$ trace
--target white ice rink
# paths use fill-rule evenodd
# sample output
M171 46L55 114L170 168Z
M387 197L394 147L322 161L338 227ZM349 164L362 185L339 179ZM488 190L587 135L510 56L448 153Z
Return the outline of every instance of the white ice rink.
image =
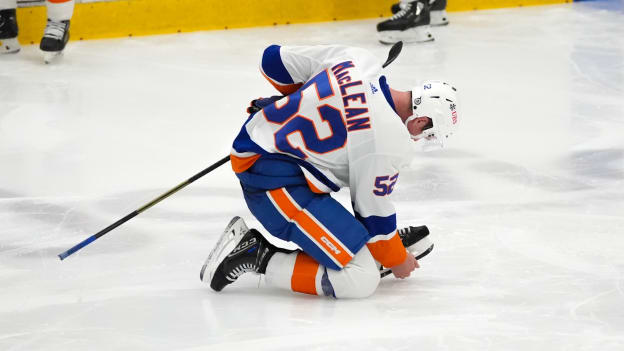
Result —
M56 255L139 207L226 155L245 117L244 111L250 99L275 93L256 68L263 48L270 44L308 44L341 43L365 47L385 58L388 49L374 40L376 20L353 21L70 43L64 59L46 67L36 46L25 46L20 54L0 57L0 350L601 350L624 350L624 14L621 2L572 4L450 14L451 26L434 29L435 43L407 46L386 73L391 86L407 90L418 79L444 78L458 85L463 103L462 130L452 148L417 156L411 171L403 173L395 192L399 226L428 224L436 247L421 263L422 268L405 282L385 277L375 295L365 300L336 300L272 290L250 275L217 294L199 281L199 269L230 217L240 214L255 226L229 165L224 166L61 262ZM348 205L348 194L340 192L337 198Z

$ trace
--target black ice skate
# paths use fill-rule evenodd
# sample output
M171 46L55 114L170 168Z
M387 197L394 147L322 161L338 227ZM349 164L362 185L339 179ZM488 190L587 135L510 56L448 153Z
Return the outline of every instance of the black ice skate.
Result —
M0 54L7 53L16 53L20 51L20 45L17 39L18 33L18 27L16 17L16 9L6 9L4 10L0 10Z
M47 25L40 43L40 48L44 53L44 60L46 64L50 63L57 57L61 55L69 39L69 32L70 22L69 20L59 21L55 21L48 19L47 21Z
M399 41L410 42L423 42L435 40L430 31L430 15L427 3L419 1L411 1L399 6L403 8L389 19L377 25L378 38L381 43L388 44L392 44Z
M264 274L266 269L267 264L270 258L278 249L267 241L256 229L248 229L243 220L239 217L234 217L228 225L212 251L206 260L201 270L200 275L201 280L210 284L211 288L217 291L221 291L225 286L234 282L242 275L249 272Z
M435 0L429 3L430 13L430 26L441 26L448 25L449 23L446 11L447 0ZM406 2L400 2L392 5L391 8L392 14L395 14L405 7Z
M399 237L400 237L403 244L412 255L418 260L424 257L430 253L434 246L428 236L430 232L426 226L413 227L415 226L410 226L398 230ZM382 267L380 269L381 278L391 274L391 269Z

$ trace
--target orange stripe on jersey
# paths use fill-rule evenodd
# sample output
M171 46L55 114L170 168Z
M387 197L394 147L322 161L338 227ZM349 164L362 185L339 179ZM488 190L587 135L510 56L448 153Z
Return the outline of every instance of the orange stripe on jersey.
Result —
M319 265L312 257L301 251L297 256L295 263L291 280L291 287L293 291L309 294L317 295L316 284L316 276L318 271Z
M281 93L284 95L289 95L293 93L299 89L303 84L301 83L297 83L282 85L278 84L269 77L263 72L261 71L262 75Z
M66 3L72 0L47 0L48 2L53 3Z
M306 178L307 183L309 187L312 192L321 194L326 192L324 192L322 191L315 186L311 181Z
M372 243L368 243L367 245L373 257L385 267L392 267L404 262L407 252L397 233L389 239L387 240L380 240Z
M304 211L300 210L296 204L295 205L282 188L269 191L271 197L286 217L295 222L306 235L320 247L324 248L327 253L333 257L337 265L344 267L352 258L351 254L344 248L342 244L334 239L333 236L326 232L322 227L317 224L316 220L309 215Z
M234 155L230 155L231 164L232 168L235 173L240 173L245 171L251 167L261 155L256 155L248 157L239 157Z

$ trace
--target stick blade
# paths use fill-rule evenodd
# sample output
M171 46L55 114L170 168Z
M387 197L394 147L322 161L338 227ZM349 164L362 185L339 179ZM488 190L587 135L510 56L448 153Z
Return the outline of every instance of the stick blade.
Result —
M386 61L382 66L382 68L385 68L393 62L399 55L401 51L403 46L403 41L399 41L393 45L389 51L388 57Z

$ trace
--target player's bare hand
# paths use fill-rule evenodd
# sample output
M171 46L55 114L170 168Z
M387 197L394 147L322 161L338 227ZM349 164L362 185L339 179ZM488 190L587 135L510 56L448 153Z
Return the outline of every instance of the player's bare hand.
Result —
M395 277L402 279L409 277L412 271L419 267L418 261L414 257L411 253L408 252L405 259L402 263L391 268L392 272Z

